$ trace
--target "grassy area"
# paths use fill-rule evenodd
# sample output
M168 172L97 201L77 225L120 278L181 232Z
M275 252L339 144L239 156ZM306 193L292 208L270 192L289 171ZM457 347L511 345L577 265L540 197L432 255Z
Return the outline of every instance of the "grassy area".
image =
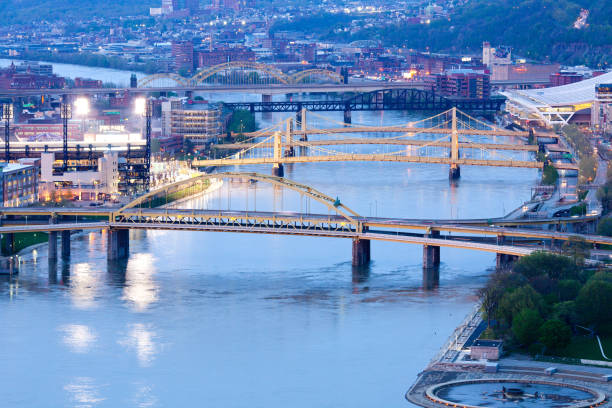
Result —
M195 194L202 192L206 190L210 184L209 180L205 180L201 185L191 187L171 193L167 195L160 197L156 197L148 202L142 204L141 206L151 208L158 207L172 202Z
M48 234L43 232L29 232L25 233L14 233L14 254L30 246L49 241L48 240ZM6 243L7 235L2 235L2 248L6 248ZM4 255L11 255L9 254L3 254Z
M556 353L562 357L568 357L582 359L601 360L605 360L601 354L597 340L595 337L583 336L577 336L572 338L571 342L562 352ZM604 337L600 336L600 337L604 351L609 358L612 353L612 337Z

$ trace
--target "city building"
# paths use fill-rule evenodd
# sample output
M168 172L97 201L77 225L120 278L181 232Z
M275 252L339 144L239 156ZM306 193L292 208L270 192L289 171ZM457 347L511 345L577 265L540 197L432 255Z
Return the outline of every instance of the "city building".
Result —
M612 84L612 71L592 78L566 85L542 89L522 90L509 90L500 92L507 97L506 109L517 122L540 124L545 126L564 125L571 123L576 123L578 118L582 121L588 118L584 124L594 124L599 118L594 122L593 117L595 109L590 110L598 98L603 98L599 103L607 100L607 88L604 84ZM595 94L599 88L599 96Z
M162 0L162 7L161 5L162 14L170 14L178 10L178 0Z
M0 163L2 192L3 202L3 206L8 207L15 207L24 205L38 201L38 170L36 166L31 164L11 163Z
M612 134L612 83L603 83L597 86L596 87L596 98L593 106L591 110L593 127L605 134Z
M426 82L436 93L448 96L468 98L474 98L481 99L490 97L491 89L489 75L483 71L477 71L469 69L458 69L456 70L448 70L443 73L430 76L426 78Z
M188 140L196 145L200 145L210 141L221 134L220 110L215 107L207 105L203 107L199 104L198 109L192 109L184 106L180 100L172 100L162 103L162 138L176 137L180 137L183 141ZM176 145L176 141L171 143L169 138L168 143L169 146Z
M561 71L550 75L550 83L552 87L565 85L573 83L578 82L584 79L584 75L571 71Z
M193 72L194 66L194 49L192 41L172 41L171 52L175 71L185 70L188 72Z
M26 123L24 124L18 124L14 125L14 133L18 141L28 142L45 141L59 141L63 139L63 125L60 123ZM75 122L68 123L68 139L76 141L83 140L83 132L80 124Z
M501 46L497 48L492 48L489 42L483 42L482 53L482 61L484 66L490 67L494 65L506 65L512 63L511 53L511 49L509 47Z
M185 0L185 8L192 14L193 14L197 13L200 9L200 0Z
M254 62L256 59L256 55L251 49L244 47L226 47L222 48L218 48L213 50L200 50L196 52L197 58L197 66L200 68L213 66L229 62L243 61Z
M75 82L74 87L77 88L102 88L103 84L104 83L100 80L88 79L76 77L74 81Z
M56 162L55 152L47 152L41 153L41 172L40 183L41 191L40 196L43 201L47 201L51 199L55 196L59 196L69 199L77 197L81 200L96 200L109 197L119 192L118 188L119 182L119 171L118 166L119 158L117 151L105 151L103 157L98 158L96 170L72 171L62 173L54 170L60 164Z

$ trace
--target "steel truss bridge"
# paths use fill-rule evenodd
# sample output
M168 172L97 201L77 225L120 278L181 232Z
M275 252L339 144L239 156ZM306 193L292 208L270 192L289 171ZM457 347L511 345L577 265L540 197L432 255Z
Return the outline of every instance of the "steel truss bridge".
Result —
M353 126L345 123L335 123L336 127L329 129L311 129L306 126L308 112L302 108L297 123L290 118L264 130L243 135L249 139L244 143L218 144L213 147L217 150L233 150L231 154L223 158L193 161L193 166L200 167L269 164L273 165L273 174L283 175L283 164L294 163L348 161L368 161L449 164L451 178L459 177L461 165L529 168L542 169L543 163L532 158L522 159L516 157L516 152L527 154L536 152L539 147L526 145L515 138L528 136L529 132L518 132L498 128L451 107L451 109L420 121L400 126L380 127ZM332 150L329 146L365 145L400 146L392 151L368 153ZM481 141L482 137L511 137L512 143L491 143ZM554 163L555 168L566 170L578 170L576 164ZM358 138L342 138L337 135L360 134ZM308 135L330 136L308 141ZM324 119L330 120L314 113L309 113ZM362 137L366 134L375 136Z
M282 178L254 173L229 173L207 174L171 184L143 195L121 208L0 208L3 223L0 232L8 236L22 232L49 232L54 241L56 232L68 232L66 236L69 247L70 230L109 229L109 248L117 246L115 231L126 231L130 229L150 229L268 234L342 238L353 239L353 264L361 265L370 260L370 240L424 245L424 254L433 252L434 256L425 266L435 266L435 253L439 254L439 247L457 248L491 252L503 256L525 256L537 250L546 250L546 242L564 241L579 239L591 244L612 245L612 238L592 235L564 233L533 229L521 229L516 226L544 223L552 224L587 223L597 218L590 217L538 220L477 219L463 220L430 220L366 217L361 216L341 202L309 186ZM199 193L211 179L240 179L246 181L258 181L291 190L328 208L328 214L304 212L215 210L160 208L150 208L154 200L179 191ZM129 245L129 240L123 245Z
M412 88L394 89L377 90L356 95L347 100L295 101L267 102L252 102L224 103L225 107L232 110L248 110L253 113L260 112L299 112L304 108L310 111L336 111L345 112L345 116L352 111L405 110L445 111L454 107L466 111L475 111L488 113L500 111L502 106L505 102L505 98L472 99L462 98L452 98L439 95L432 91Z

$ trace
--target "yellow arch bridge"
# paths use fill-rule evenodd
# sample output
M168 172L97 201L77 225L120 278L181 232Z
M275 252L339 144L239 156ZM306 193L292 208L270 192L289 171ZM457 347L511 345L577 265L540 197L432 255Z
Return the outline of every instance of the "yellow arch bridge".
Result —
M212 84L219 85L248 85L283 84L334 83L339 84L346 83L347 76L332 70L316 68L299 71L288 75L272 65L247 61L237 61L224 63L201 70L189 79L173 73L162 73L146 76L138 81L138 88L153 87L160 83L169 84L185 87L194 86L200 86Z

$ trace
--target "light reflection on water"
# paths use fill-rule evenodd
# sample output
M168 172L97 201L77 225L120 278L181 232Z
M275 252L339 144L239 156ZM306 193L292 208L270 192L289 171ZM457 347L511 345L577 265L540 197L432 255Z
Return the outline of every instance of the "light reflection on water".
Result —
M373 262L369 267L354 271L350 263L351 242L337 239L168 231L132 231L130 235L130 257L128 261L106 262L106 233L95 232L73 238L71 261L48 265L46 246L38 248L36 257L25 254L19 275L11 279L0 277L0 367L0 399L13 407L80 406L104 407L129 406L155 407L193 405L195 401L223 407L268 406L405 407L404 392L473 305L475 289L484 283L495 258L490 254L449 249L441 250L440 284L432 290L422 289L422 248L394 243L372 243ZM446 167L376 163L324 163L286 166L286 176L335 197L362 215L401 217L494 217L519 205L529 196L530 187L537 174L534 170L465 168L457 186L449 186ZM210 196L194 199L194 207L225 208L230 200L234 209L252 208L256 200L258 210L301 211L307 206L296 194L279 191L262 183L239 185L226 184ZM354 112L354 122L408 122L414 114L388 112L383 114ZM268 166L245 169L269 173ZM328 211L311 203L311 212Z

